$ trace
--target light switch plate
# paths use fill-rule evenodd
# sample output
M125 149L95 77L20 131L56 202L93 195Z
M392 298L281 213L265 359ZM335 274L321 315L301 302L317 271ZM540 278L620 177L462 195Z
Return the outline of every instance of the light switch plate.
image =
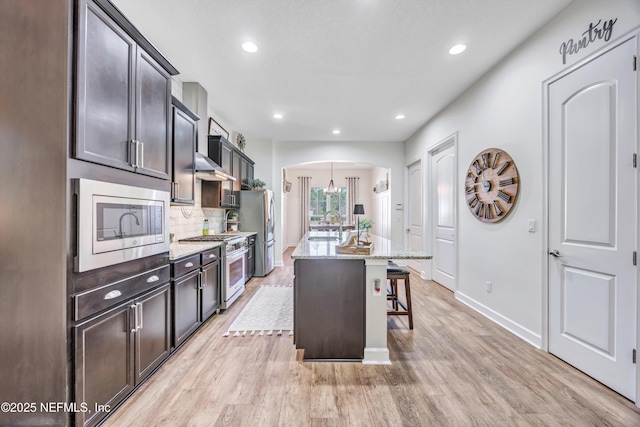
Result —
M531 219L529 219L528 222L528 231L531 232L535 232L535 220Z

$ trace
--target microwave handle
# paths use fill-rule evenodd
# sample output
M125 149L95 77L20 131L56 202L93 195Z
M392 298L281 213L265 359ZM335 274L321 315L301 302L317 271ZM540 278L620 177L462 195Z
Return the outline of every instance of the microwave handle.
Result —
M137 141L139 145L139 152L137 156L137 167L140 168L144 168L144 143L140 141Z

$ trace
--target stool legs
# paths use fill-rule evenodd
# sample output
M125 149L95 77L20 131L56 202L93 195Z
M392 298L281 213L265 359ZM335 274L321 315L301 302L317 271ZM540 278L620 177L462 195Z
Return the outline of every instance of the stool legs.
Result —
M390 283L390 290L387 294L387 299L392 302L392 306L393 310L389 310L387 313L389 316L394 315L407 315L409 322L409 328L413 330L413 322L411 298L409 273L404 273L388 274L387 277ZM399 300L398 289L398 280L404 280L406 302L406 306ZM398 307L402 307L405 311L400 311Z

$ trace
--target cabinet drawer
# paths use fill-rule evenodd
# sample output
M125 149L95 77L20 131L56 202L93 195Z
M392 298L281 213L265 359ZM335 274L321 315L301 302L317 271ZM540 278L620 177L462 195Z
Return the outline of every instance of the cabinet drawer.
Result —
M111 283L104 286L74 295L74 320L80 320L114 305L118 303L134 297L146 291L169 281L170 277L170 273L169 265L152 270Z
M220 248L218 247L205 252L201 252L201 264L204 265L217 261L220 259Z
M196 254L191 256L183 258L172 263L172 277L177 278L189 272L199 268L201 265L200 254Z

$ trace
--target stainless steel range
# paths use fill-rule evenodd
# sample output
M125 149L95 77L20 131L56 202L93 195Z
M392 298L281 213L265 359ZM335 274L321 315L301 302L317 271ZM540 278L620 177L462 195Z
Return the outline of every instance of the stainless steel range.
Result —
M219 234L217 235L198 236L180 240L180 242L202 242L221 241L225 242L222 254L224 268L222 275L223 286L221 286L221 309L227 309L244 292L245 286L245 255L247 251L247 241L246 237L236 234Z

